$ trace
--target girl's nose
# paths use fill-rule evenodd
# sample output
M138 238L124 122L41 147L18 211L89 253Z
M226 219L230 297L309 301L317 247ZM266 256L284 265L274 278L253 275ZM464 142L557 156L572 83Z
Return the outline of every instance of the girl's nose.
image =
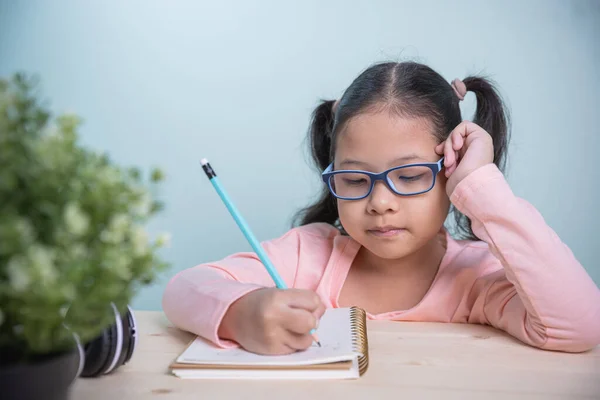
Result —
M368 199L367 210L369 213L376 214L384 214L388 212L394 212L398 211L399 207L398 195L397 195L382 181L376 182Z

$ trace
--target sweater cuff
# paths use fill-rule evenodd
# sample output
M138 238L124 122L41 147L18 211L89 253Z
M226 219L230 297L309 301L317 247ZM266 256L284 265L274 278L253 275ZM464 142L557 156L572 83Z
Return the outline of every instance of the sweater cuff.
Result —
M504 176L495 164L486 164L472 172L460 182L458 184L450 197L451 201L458 210L472 220L485 221L487 210L493 210L502 209L507 206L506 201L510 198L514 199L514 195Z
M237 347L240 345L233 341L220 338L218 332L223 319L232 304L245 295L253 291L264 288L264 286L246 283L242 283L235 281L223 281L215 284L213 295L215 295L217 301L213 305L213 309L210 315L210 319L211 323L208 324L209 331L203 333L204 336L220 347L227 348Z

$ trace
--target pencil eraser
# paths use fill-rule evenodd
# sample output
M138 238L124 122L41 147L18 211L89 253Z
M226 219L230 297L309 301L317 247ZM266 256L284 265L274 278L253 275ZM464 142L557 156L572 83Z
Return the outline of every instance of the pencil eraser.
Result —
M208 160L206 158L202 158L200 162L203 167L205 165L208 164Z

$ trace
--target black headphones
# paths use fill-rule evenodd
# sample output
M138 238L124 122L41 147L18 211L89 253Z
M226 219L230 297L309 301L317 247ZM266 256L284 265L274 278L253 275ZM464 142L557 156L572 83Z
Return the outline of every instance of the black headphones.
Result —
M124 315L119 314L116 306L111 303L112 309L114 313L114 323L103 331L100 335L86 344L82 345L76 336L77 346L79 353L79 364L77 376L86 377L96 377L108 374L130 361L137 344L137 327L134 314L129 305Z

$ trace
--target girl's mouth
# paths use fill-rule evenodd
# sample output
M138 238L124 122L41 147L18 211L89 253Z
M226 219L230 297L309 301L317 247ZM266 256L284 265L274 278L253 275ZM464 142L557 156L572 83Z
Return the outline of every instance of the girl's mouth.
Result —
M405 231L405 230L406 229L393 226L384 226L380 227L376 227L372 229L367 230L368 233L374 236L381 237L393 237L398 235Z

